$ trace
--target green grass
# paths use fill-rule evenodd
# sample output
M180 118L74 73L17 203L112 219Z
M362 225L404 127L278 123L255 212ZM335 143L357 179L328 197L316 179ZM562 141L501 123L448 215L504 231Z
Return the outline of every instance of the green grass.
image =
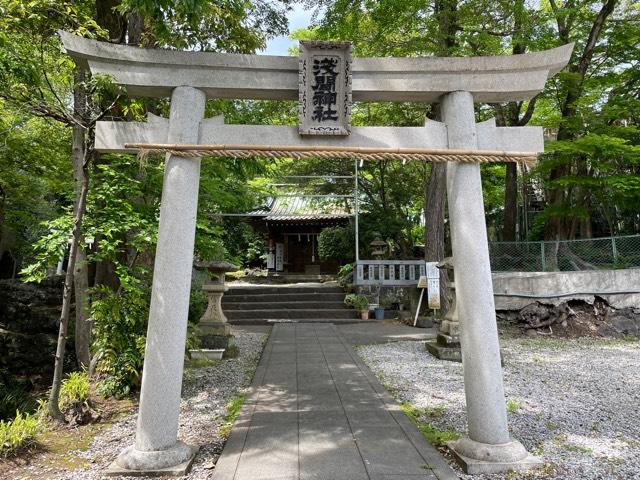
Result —
M412 405L407 403L401 403L400 406L403 411L411 421L415 424L427 441L436 447L441 447L450 441L457 440L460 436L458 433L451 429L447 430L439 430L429 423L421 419L425 414L425 412L418 409ZM444 406L440 414L441 415L444 411Z
M227 406L227 412L224 418L223 424L220 428L220 434L224 439L228 438L231 432L233 426L236 420L240 413L242 407L245 401L245 394L237 394L230 400Z
M507 411L510 413L514 414L518 412L521 407L521 401L513 398L508 398L506 403Z
M211 359L205 358L201 358L199 359L186 359L185 364L185 368L188 370L193 370L197 369L204 368L216 365L220 363L220 360Z
M17 411L14 419L9 421L0 421L0 456L7 457L13 455L19 451L36 443L37 436L40 430L40 423L38 414L31 415L27 413L25 414Z
M425 407L424 412L423 410L424 415L428 416L429 417L435 418L443 416L445 409L445 408L444 404L439 404L433 407Z
M552 420L547 420L546 424L546 428L549 430L556 430L560 428L560 425L551 421Z
M533 446L531 450L531 454L537 456L542 456L544 453L544 447L543 443L539 442Z
M224 355L223 353L223 358L229 359L233 358L237 358L239 354L239 347L236 345L231 344L225 350Z
M397 389L391 385L387 383L384 383L383 385L386 390L393 396L396 397L398 392L397 393Z
M640 337L632 335L624 335L618 338L610 338L598 339L604 347L623 347L632 345L636 344L640 342Z
M591 455L594 451L590 448L575 444L568 443L563 445L563 448L568 451L572 452L583 453L581 454Z

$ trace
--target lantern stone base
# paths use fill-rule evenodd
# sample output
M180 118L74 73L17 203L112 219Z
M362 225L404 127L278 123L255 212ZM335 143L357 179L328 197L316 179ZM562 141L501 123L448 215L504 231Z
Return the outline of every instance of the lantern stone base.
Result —
M437 358L444 360L459 362L462 362L462 357L460 344L458 335L454 336L442 333L438 333L436 341L428 341L424 343L427 351Z
M201 348L206 349L227 349L229 346L229 341L232 335L230 333L230 329L223 330L227 332L220 334L212 333L208 330L204 331L199 336Z
M207 309L199 321L201 347L205 349L224 349L228 348L231 335L231 328L223 312L221 303L224 293L229 288L223 283L205 283L202 288L208 299Z
M462 352L458 336L452 336L442 333L438 333L436 341L425 341L425 347L428 352L435 357L442 360L452 361L462 363ZM504 366L504 352L500 349L501 365Z

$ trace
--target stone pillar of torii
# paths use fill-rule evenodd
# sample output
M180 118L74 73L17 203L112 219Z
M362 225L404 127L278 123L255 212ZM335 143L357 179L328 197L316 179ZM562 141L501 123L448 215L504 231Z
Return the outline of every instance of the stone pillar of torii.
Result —
M422 148L542 153L544 136L540 127L496 127L494 119L476 124L473 104L528 100L544 88L546 80L563 68L571 55L572 44L541 52L509 56L458 58L351 58L349 43L311 42L301 45L301 58L150 50L93 41L60 32L65 48L76 61L94 74L108 75L132 96L171 97L169 120L150 115L147 122L97 122L96 149L101 152L137 152L126 144L229 144L313 147ZM200 159L168 153L166 158L148 330L135 444L121 452L107 474L187 472L197 449L177 440L179 411L199 187ZM449 445L467 473L487 473L527 468L539 462L508 431L479 163L447 163L447 192L460 324L469 435ZM301 120L299 127L242 125L225 125L223 117L204 119L206 98L271 99L299 99ZM351 101L406 101L441 102L442 122L427 121L423 127L350 127Z

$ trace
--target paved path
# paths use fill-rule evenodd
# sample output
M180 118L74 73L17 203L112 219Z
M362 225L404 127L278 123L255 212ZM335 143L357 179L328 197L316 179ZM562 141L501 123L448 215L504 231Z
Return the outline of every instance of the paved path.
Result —
M245 404L215 469L214 480L403 480L458 479L433 447L429 445L391 397L340 334L333 324L274 324Z
M435 339L437 336L437 332L435 328L418 328L412 327L402 324L397 321L386 320L382 322L354 324L340 324L336 326L340 335L351 345L364 345L403 341L422 341Z

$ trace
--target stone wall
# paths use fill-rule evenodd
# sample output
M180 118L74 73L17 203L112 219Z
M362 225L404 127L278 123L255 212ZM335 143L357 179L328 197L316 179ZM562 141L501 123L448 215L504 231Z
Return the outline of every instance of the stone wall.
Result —
M509 272L493 274L493 284L496 306L496 310L519 310L537 302L546 304L557 305L573 300L582 300L592 305L597 296L606 301L610 306L617 309L628 308L640 308L640 269L622 269L618 270L600 270L565 272Z
M38 284L24 283L19 280L0 280L0 381L11 382L20 377L27 384L25 388L47 386L51 380L58 330L64 277L58 276L49 278ZM68 353L65 357L65 370L76 362L73 352L73 335L74 315L72 310L68 345Z
M592 305L599 297L613 309L640 309L640 269L621 269L619 270L601 270L566 272L504 272L492 274L496 311L519 311L530 305L541 304L556 306L576 300L582 301ZM405 309L415 313L420 291L414 286L386 286L364 285L356 287L357 292L368 296L371 303L375 303L378 296L382 297L392 293L403 300Z

